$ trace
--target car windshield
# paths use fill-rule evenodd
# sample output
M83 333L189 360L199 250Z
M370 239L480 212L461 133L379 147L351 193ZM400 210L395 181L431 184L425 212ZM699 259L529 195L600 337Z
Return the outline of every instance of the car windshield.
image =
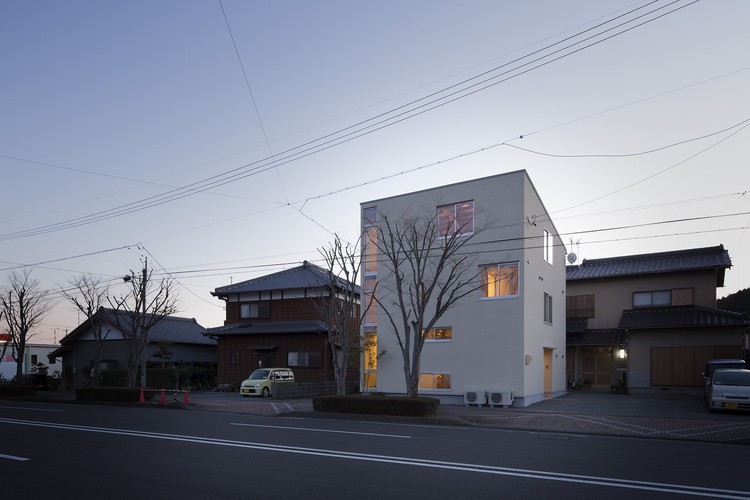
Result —
M748 386L750 386L750 372L735 372L717 371L715 375L714 382L717 385Z
M260 369L255 371L251 374L249 378L255 380L259 380L268 378L268 377L270 370L264 369Z

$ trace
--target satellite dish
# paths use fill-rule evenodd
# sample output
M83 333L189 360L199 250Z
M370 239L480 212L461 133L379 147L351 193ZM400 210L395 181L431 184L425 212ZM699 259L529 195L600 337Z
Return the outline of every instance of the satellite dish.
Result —
M577 259L577 255L573 252L572 252L567 255L567 261L570 263L568 264L573 264Z

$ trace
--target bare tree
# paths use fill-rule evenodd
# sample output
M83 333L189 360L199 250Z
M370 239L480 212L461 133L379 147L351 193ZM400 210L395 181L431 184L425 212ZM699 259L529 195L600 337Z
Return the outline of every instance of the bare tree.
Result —
M466 247L487 225L463 232L459 219L440 223L434 213L421 215L406 214L393 220L385 214L379 213L376 237L370 236L369 244L377 248L379 265L385 272L378 272L378 291L371 295L380 308L378 312L384 314L395 333L402 357L407 396L417 396L419 388L420 359L427 333L456 302L479 288L479 271L471 269L475 258Z
M19 272L15 271L8 275L8 284L4 289L0 298L0 304L10 337L10 341L15 352L14 357L16 364L16 381L21 381L23 373L23 361L27 342L33 335L32 330L39 325L52 306L47 291L41 289L39 281L31 278L31 269Z
M70 278L67 283L69 287L61 287L61 292L65 298L73 304L77 310L84 314L93 334L95 345L95 351L94 364L92 368L90 387L97 387L101 378L101 361L103 342L111 330L104 331L105 317L99 310L104 306L109 292L108 287L103 285L101 279L90 275L83 275L78 277Z
M327 325L328 342L332 355L332 360L338 395L345 395L347 372L351 364L359 359L363 347L360 336L360 327L362 318L360 314L361 290L356 284L359 272L358 251L356 247L342 241L339 235L335 235L334 240L327 246L319 249L325 263L329 281L325 288L325 292L315 299L315 306Z
M114 310L113 318L129 346L128 371L128 383L131 388L136 388L138 369L141 366L141 383L144 384L146 371L145 356L149 331L165 317L177 312L176 303L175 283L170 277L165 277L155 282L145 266L141 275L132 274L124 279L131 285L128 293L108 297L108 302Z

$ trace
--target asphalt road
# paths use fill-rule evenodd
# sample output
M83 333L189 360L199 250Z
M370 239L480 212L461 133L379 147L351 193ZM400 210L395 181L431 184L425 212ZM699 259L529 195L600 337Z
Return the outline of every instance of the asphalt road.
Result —
M371 423L337 419L270 417L203 411L186 411L140 407L115 407L0 401L0 471L3 498L177 498L390 498L436 499L445 498L669 498L692 496L723 498L750 498L746 475L746 447L737 445L450 426Z

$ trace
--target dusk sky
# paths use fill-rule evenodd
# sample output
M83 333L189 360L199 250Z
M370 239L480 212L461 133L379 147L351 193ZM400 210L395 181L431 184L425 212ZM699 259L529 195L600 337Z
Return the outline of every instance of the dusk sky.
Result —
M98 1L6 0L0 2L0 161L3 212L0 216L0 286L6 285L8 272L30 266L43 288L58 291L69 278L90 272L122 292L122 275L140 271L145 256L157 277L169 272L179 283L179 313L209 327L223 324L223 302L209 295L214 288L313 261L336 232L349 241L357 240L360 202L522 169L526 169L566 246L583 259L724 245L734 262L719 297L750 287L750 169L746 164L750 139L750 2L745 0L569 1L492 1L270 2L227 0ZM80 319L61 298L31 341L59 341Z

